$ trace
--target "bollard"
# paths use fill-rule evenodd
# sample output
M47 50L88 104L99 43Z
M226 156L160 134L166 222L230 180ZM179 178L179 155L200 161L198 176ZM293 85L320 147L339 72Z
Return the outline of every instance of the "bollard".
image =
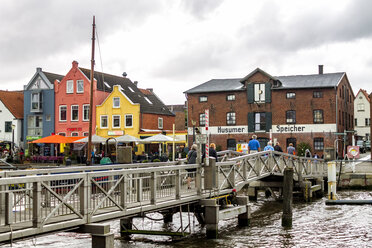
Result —
M336 166L335 162L328 162L328 199L333 200L337 200L336 190L337 186L336 177Z
M294 172L293 168L286 167L284 171L283 188L283 205L282 226L285 227L292 227L292 211L293 191L293 172Z

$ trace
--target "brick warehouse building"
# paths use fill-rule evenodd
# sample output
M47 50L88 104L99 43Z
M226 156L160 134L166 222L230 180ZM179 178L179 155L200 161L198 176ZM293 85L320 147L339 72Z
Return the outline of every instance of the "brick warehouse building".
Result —
M271 129L273 141L279 141L284 151L290 142L296 144L303 142L309 143L313 153L322 154L325 147L333 147L337 143L339 147L339 155L344 144L342 135L336 136L335 133L353 130L353 107L354 95L345 72L323 74L323 66L319 66L319 73L312 75L280 76L274 77L258 68L243 78L227 79L214 79L186 91L188 110L188 123L189 145L193 140L193 123L205 134L205 109L209 109L209 125L210 141L220 146L222 150L228 149L236 150L236 143L247 143L253 134L256 134L263 148L269 140ZM350 145L352 133L348 133L345 144Z

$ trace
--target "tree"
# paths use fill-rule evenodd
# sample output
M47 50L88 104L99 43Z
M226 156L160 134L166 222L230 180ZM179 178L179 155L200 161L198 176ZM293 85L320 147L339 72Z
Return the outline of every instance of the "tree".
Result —
M308 148L311 153L311 148L310 144L303 142L302 142L298 144L296 148L297 151L297 155L300 156L305 156L305 152Z

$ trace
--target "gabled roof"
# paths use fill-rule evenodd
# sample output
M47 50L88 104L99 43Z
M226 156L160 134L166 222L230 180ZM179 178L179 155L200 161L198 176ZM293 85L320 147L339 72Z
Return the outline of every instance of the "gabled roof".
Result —
M36 68L36 72L31 79L28 84L24 86L24 90L28 90L30 87L34 82L37 77L41 77L44 82L45 82L49 89L53 89L54 87L54 81L56 80L60 81L62 80L64 76L58 74L47 72L42 71L42 68Z
M370 101L370 99L368 93L367 94L366 90L362 89L360 89L356 95L356 97L359 93L360 92L363 94L368 101L369 103Z
M183 93L189 94L194 93L220 92L229 91L239 91L244 90L244 85L240 83L241 78L236 78L232 79L213 79L206 82L202 84L188 90Z
M0 100L5 106L12 114L15 118L19 119L23 119L24 115L23 109L24 97L23 92L21 91L6 91L0 90Z
M278 87L273 88L273 90L288 89L316 88L328 88L335 87L339 84L341 80L346 74L345 72L333 73L321 74L305 75L283 76L271 76L265 72L258 68L251 73L242 79L237 78L229 79L213 79L188 90L183 93L187 93L185 94L200 93L218 92L233 91L239 91L244 90L244 85L241 83L247 80L247 79L257 72L261 72L263 73L272 79L280 82Z
M239 81L242 83L248 79L256 73L260 73L274 80L275 80L275 78L269 74L259 68L257 68Z
M345 72L340 72L338 73L317 74L307 75L282 76L276 76L276 80L277 78L282 84L282 86L275 89L287 89L310 88L326 88L335 87L338 85L345 74Z
M114 85L120 85L122 89L120 90L134 103L139 103L141 113L146 113L168 115L174 115L168 109L162 101L152 92L143 93L130 79L122 76L117 76L100 72L94 71L94 77L97 81L97 89L101 91L112 92ZM90 70L84 68L78 67L84 74L90 80ZM145 99L147 98L150 100L151 103Z

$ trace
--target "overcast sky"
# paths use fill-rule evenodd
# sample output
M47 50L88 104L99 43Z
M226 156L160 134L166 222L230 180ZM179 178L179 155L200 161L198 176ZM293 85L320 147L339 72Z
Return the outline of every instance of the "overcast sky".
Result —
M273 76L317 74L319 64L324 64L324 73L346 72L355 94L362 88L372 93L372 0L313 0L309 1L239 0L228 1L220 0L72 0L0 0L0 89L22 90L35 73L37 67L41 67L45 71L64 75L70 70L72 61L76 59L81 67L90 68L91 50L92 16L96 15L96 21L99 45L96 45L96 70L120 76L124 71L132 81L138 81L139 88L152 88L165 104L182 104L186 99L183 92L191 88L214 78L242 78L258 67Z

